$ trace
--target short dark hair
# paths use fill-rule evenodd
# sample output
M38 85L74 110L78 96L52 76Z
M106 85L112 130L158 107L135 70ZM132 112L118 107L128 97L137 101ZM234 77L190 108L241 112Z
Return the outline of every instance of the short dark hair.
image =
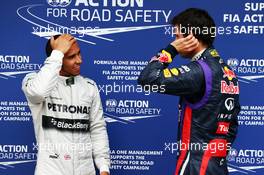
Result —
M215 23L211 16L209 15L207 11L201 9L195 8L191 8L187 9L172 18L171 23L174 26L178 25L178 26L181 32L183 28L188 29L184 36L187 36L191 30L193 34L198 40L207 45L210 46L212 45L215 38L215 33L213 36L210 32L212 30L210 30L213 26L215 29ZM203 32L198 32L194 31L194 28L198 28L202 31L205 28L207 28L209 32L205 33Z
M45 50L46 52L46 56L49 57L50 56L53 49L52 48L50 44L50 39L49 39L46 44ZM61 36L60 33L59 35L55 35L53 36L55 40L60 36Z

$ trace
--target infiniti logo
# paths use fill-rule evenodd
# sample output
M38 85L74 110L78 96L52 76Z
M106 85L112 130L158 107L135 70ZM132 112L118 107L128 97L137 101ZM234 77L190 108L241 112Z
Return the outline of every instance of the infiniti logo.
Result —
M55 7L59 7L57 6L64 7L68 6L71 2L71 0L47 0L47 2L50 6Z
M234 109L234 98L227 98L225 101L225 106L228 111L230 111Z

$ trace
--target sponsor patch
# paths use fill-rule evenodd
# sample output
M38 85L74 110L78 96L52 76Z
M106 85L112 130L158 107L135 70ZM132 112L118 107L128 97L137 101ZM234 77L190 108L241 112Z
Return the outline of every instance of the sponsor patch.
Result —
M227 98L225 101L225 106L228 111L232 111L234 108L234 98Z
M219 134L227 134L229 130L230 123L226 122L218 122L218 127L216 133Z
M186 72L182 69L184 68L179 68L177 69L181 72L180 73L184 74Z
M180 67L182 67L185 71L185 72L189 72L190 70L190 68L188 66L184 65Z
M179 74L179 72L177 68L173 68L170 70L173 75L178 76Z
M219 57L219 56L218 52L214 49L215 50L210 51L211 56L214 57Z
M163 63L171 63L172 61L171 54L164 50L163 49L161 55L160 53L159 61Z
M89 120L81 119L75 119L57 118L49 116L43 115L42 118L42 127L45 129L55 129L63 131L80 132L89 132Z
M223 74L223 78L226 78L227 77L230 82L233 78L237 78L236 77L235 73L226 66L223 68L224 76Z
M58 159L59 158L59 154L56 153L52 155L49 155L49 158L54 159Z
M221 81L221 93L224 94L239 94L239 89L238 85L234 85L233 81L232 83L231 81L229 85L228 84L226 81Z
M220 119L226 119L231 120L232 116L232 114L218 114L217 118Z
M164 77L166 78L170 78L172 76L170 70L167 68L163 70Z
M71 156L67 154L65 155L64 156L65 161L66 160L70 160L71 158Z

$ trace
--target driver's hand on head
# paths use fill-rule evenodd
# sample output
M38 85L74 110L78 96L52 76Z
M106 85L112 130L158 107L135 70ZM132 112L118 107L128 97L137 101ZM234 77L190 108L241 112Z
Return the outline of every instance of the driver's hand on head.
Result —
M100 175L109 175L109 173L107 172L101 172Z
M187 35L189 36L182 38L176 39L170 44L176 49L178 53L182 54L183 53L189 53L193 51L198 47L199 43L198 39L197 39L191 34Z
M50 42L51 46L53 50L58 50L60 51L64 54L69 50L74 42L76 42L75 38L71 35L68 34L64 34L60 36L55 40L54 37L51 37Z

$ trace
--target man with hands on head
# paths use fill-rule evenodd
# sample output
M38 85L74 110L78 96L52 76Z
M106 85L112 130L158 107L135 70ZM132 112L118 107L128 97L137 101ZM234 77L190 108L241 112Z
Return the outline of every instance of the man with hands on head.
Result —
M36 175L45 175L49 174L58 175L95 175L94 163L99 170L101 175L109 175L110 158L109 157L109 146L105 120L104 121L102 107L99 92L95 82L89 78L85 78L80 75L80 67L82 60L79 46L74 37L67 34L57 35L48 40L46 47L46 53L48 57L39 71L27 74L22 83L22 88L26 96L32 114L36 138L38 145L38 157L35 172Z
M213 43L215 34L202 32L206 27L208 32L215 24L213 20L206 11L194 8L190 8L182 12L173 18L172 23L174 27L176 36L176 40L163 49L155 56L151 60L141 73L138 80L139 84L143 86L148 85L163 86L163 93L180 96L178 130L178 145L180 152L177 162L175 175L224 175L228 174L226 159L227 153L237 134L237 116L240 110L239 99L239 91L238 80L236 76L229 66L225 64L213 46ZM183 57L190 59L190 63L177 68L168 68L169 65L178 53ZM188 31L186 34L181 31Z

